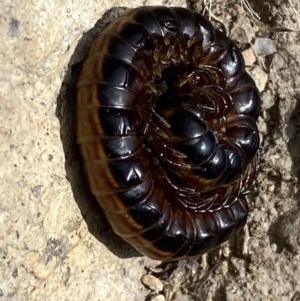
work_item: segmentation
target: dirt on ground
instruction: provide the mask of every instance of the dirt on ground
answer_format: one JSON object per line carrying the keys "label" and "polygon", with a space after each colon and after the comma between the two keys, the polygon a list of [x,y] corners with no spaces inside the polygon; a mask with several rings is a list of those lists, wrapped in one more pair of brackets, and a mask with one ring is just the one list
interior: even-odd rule
{"label": "dirt on ground", "polygon": [[240,1],[216,1],[206,1],[191,2],[191,7],[201,12],[205,11],[215,26],[222,28],[239,44],[249,65],[248,70],[255,79],[261,91],[262,107],[259,123],[261,134],[261,162],[257,188],[248,198],[251,210],[246,227],[226,244],[196,261],[180,262],[170,275],[161,274],[169,300],[202,300],[251,301],[255,300],[292,301],[300,300],[300,233],[299,195],[300,157],[300,75],[300,1]]}

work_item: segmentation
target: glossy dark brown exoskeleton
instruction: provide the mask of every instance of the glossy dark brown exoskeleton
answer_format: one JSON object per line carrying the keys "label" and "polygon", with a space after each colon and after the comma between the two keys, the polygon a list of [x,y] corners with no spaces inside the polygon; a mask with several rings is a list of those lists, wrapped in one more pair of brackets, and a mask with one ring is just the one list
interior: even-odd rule
{"label": "glossy dark brown exoskeleton", "polygon": [[91,191],[103,209],[108,220],[116,233],[142,253],[156,260],[171,261],[196,256],[204,253],[226,241],[230,236],[245,225],[249,208],[245,197],[256,183],[258,164],[259,133],[256,123],[260,109],[260,96],[253,79],[246,73],[243,58],[237,46],[219,30],[215,30],[207,19],[194,11],[182,8],[150,7],[141,7],[130,10],[106,28],[94,41],[87,57],[77,85],[77,139],[84,163],[84,167]]}

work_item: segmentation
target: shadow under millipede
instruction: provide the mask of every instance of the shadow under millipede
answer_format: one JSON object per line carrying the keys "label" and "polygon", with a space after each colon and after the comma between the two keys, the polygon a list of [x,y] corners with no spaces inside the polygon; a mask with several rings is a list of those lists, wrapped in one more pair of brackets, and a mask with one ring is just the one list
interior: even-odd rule
{"label": "shadow under millipede", "polygon": [[[57,100],[56,115],[60,123],[60,134],[65,156],[65,166],[67,178],[71,185],[74,199],[78,206],[91,234],[117,256],[121,258],[127,258],[141,256],[133,247],[124,241],[113,232],[104,215],[100,207],[92,195],[89,190],[88,184],[84,175],[82,161],[76,141],[75,121],[76,87],[77,80],[83,65],[83,61],[87,54],[91,44],[94,39],[105,27],[108,22],[112,21],[112,16],[116,16],[120,14],[120,8],[113,8],[105,13],[101,19],[96,23],[95,27],[82,36],[81,40],[78,43],[68,65]],[[74,200],[70,199],[70,202]]]}

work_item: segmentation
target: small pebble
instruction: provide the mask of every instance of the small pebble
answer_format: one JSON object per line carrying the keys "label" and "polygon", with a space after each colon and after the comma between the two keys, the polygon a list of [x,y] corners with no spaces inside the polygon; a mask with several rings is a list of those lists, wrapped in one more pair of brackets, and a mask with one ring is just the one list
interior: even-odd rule
{"label": "small pebble", "polygon": [[276,51],[276,43],[275,41],[268,38],[256,38],[253,46],[257,54],[262,55],[267,55],[274,54]]}
{"label": "small pebble", "polygon": [[242,259],[238,258],[232,257],[230,260],[234,267],[238,272],[241,278],[245,277],[246,267],[246,261]]}
{"label": "small pebble", "polygon": [[163,285],[161,281],[157,278],[152,275],[144,275],[141,280],[144,285],[152,290],[157,293],[163,290]]}
{"label": "small pebble", "polygon": [[151,301],[165,301],[165,297],[164,296],[160,294],[160,295],[155,296],[152,300],[151,298]]}
{"label": "small pebble", "polygon": [[246,66],[250,66],[254,65],[254,64],[256,61],[256,57],[252,48],[251,47],[247,49],[242,52],[243,58],[244,56],[245,64]]}
{"label": "small pebble", "polygon": [[273,243],[270,245],[272,251],[275,252],[277,251],[277,244]]}
{"label": "small pebble", "polygon": [[258,89],[261,93],[265,88],[266,84],[268,80],[268,76],[263,70],[260,66],[255,66],[253,69],[249,70],[250,75],[251,75],[256,83]]}

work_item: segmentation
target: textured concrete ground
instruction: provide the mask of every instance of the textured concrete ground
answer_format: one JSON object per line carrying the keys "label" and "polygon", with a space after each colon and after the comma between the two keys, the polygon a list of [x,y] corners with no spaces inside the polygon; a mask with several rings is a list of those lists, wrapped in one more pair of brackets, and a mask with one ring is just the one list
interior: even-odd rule
{"label": "textured concrete ground", "polygon": [[[294,10],[288,1],[249,1],[254,9],[261,17],[259,21],[246,15],[237,4],[241,1],[212,1],[212,12],[231,28],[248,24],[255,34],[275,40],[277,53],[262,58],[267,69],[263,72],[256,68],[251,71],[258,73],[257,80],[262,80],[267,75],[267,85],[262,84],[262,112],[260,122],[262,134],[262,160],[258,191],[249,200],[251,212],[246,230],[220,249],[196,261],[180,263],[162,270],[156,267],[158,263],[141,256],[113,233],[87,188],[74,138],[74,81],[90,41],[108,22],[118,16],[123,7],[146,5],[186,6],[186,2],[178,0],[128,1],[89,1],[84,5],[79,1],[5,1],[0,3],[0,151],[1,155],[0,180],[0,300],[110,300],[114,301],[141,300],[207,300],[248,301],[252,300],[293,301],[300,300],[300,284],[299,251],[300,247],[299,188],[298,178],[300,174],[299,159],[300,69],[299,0],[293,0]],[[203,11],[203,1],[197,1],[194,8]],[[83,34],[93,27],[100,17],[102,22],[87,34]],[[144,287],[141,280],[145,273],[152,276],[143,278]]]}

